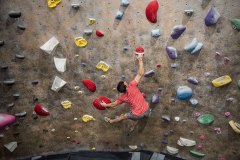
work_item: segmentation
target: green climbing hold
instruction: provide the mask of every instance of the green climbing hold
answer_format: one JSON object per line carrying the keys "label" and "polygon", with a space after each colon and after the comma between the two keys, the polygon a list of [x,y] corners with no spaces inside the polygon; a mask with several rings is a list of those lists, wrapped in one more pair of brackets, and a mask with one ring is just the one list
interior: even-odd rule
{"label": "green climbing hold", "polygon": [[205,156],[205,154],[203,154],[203,153],[191,150],[190,153],[191,155],[195,157],[200,158]]}
{"label": "green climbing hold", "polygon": [[240,19],[231,19],[231,21],[233,29],[237,30],[239,33],[240,29]]}
{"label": "green climbing hold", "polygon": [[240,89],[240,81],[239,79],[237,84],[239,89]]}
{"label": "green climbing hold", "polygon": [[204,114],[200,116],[200,118],[199,116],[197,120],[199,123],[207,125],[212,123],[214,120],[214,116],[210,114]]}

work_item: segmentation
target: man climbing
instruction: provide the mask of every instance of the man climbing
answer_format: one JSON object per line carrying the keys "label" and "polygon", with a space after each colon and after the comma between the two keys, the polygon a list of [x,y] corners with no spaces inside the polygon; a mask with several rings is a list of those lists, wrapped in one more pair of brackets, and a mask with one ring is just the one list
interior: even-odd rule
{"label": "man climbing", "polygon": [[140,81],[144,73],[143,62],[143,54],[138,54],[137,57],[138,63],[139,69],[138,67],[138,72],[135,78],[129,84],[125,81],[121,81],[118,83],[117,90],[122,94],[115,100],[117,101],[107,104],[103,102],[99,103],[104,107],[108,108],[112,108],[124,102],[130,104],[130,110],[132,110],[128,113],[122,114],[114,119],[111,119],[107,117],[104,118],[106,122],[112,123],[119,122],[125,119],[129,119],[133,120],[133,124],[130,128],[130,131],[133,131],[135,127],[139,120],[149,116],[151,111],[148,104],[145,100],[143,95],[138,88],[138,84]]}

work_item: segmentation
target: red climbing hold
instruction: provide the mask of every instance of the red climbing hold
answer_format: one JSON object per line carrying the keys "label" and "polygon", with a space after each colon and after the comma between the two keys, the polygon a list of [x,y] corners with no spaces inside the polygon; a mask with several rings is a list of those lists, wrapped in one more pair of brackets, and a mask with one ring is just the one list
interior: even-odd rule
{"label": "red climbing hold", "polygon": [[157,21],[157,13],[159,5],[158,6],[158,1],[156,0],[152,0],[148,5],[146,8],[146,11],[145,11],[147,19],[152,23],[156,23]]}
{"label": "red climbing hold", "polygon": [[91,92],[95,92],[96,90],[96,86],[94,82],[89,79],[86,79],[82,80],[83,85],[88,88]]}
{"label": "red climbing hold", "polygon": [[140,46],[138,46],[137,48],[136,46],[135,53],[137,56],[139,55],[143,56],[144,54],[144,48]]}
{"label": "red climbing hold", "polygon": [[43,116],[48,116],[49,114],[49,112],[43,107],[39,104],[36,104],[34,110],[38,115]]}
{"label": "red climbing hold", "polygon": [[111,100],[108,98],[104,96],[101,96],[97,98],[93,101],[93,105],[96,109],[101,110],[105,110],[106,108],[101,105],[100,102],[102,102],[102,101],[108,104],[109,103],[111,103]]}
{"label": "red climbing hold", "polygon": [[104,36],[104,32],[103,34],[100,30],[96,30],[96,35],[99,37],[103,37]]}

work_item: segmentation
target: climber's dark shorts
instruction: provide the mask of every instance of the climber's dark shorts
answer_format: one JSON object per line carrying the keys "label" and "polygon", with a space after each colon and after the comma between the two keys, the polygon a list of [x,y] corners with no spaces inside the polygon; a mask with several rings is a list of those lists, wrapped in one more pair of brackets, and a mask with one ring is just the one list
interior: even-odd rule
{"label": "climber's dark shorts", "polygon": [[135,115],[130,112],[129,112],[124,115],[128,117],[126,118],[136,121],[142,119],[146,117],[149,117],[151,113],[151,110],[149,106],[148,110],[141,115],[139,116]]}

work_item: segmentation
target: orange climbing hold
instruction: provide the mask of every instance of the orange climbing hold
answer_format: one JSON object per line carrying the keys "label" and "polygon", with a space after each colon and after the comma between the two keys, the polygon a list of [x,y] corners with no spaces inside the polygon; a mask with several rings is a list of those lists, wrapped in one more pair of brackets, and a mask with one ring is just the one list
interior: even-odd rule
{"label": "orange climbing hold", "polygon": [[146,8],[145,12],[146,14],[147,19],[152,23],[156,23],[157,21],[157,13],[159,5],[158,6],[158,1],[156,0],[152,0],[148,5]]}

